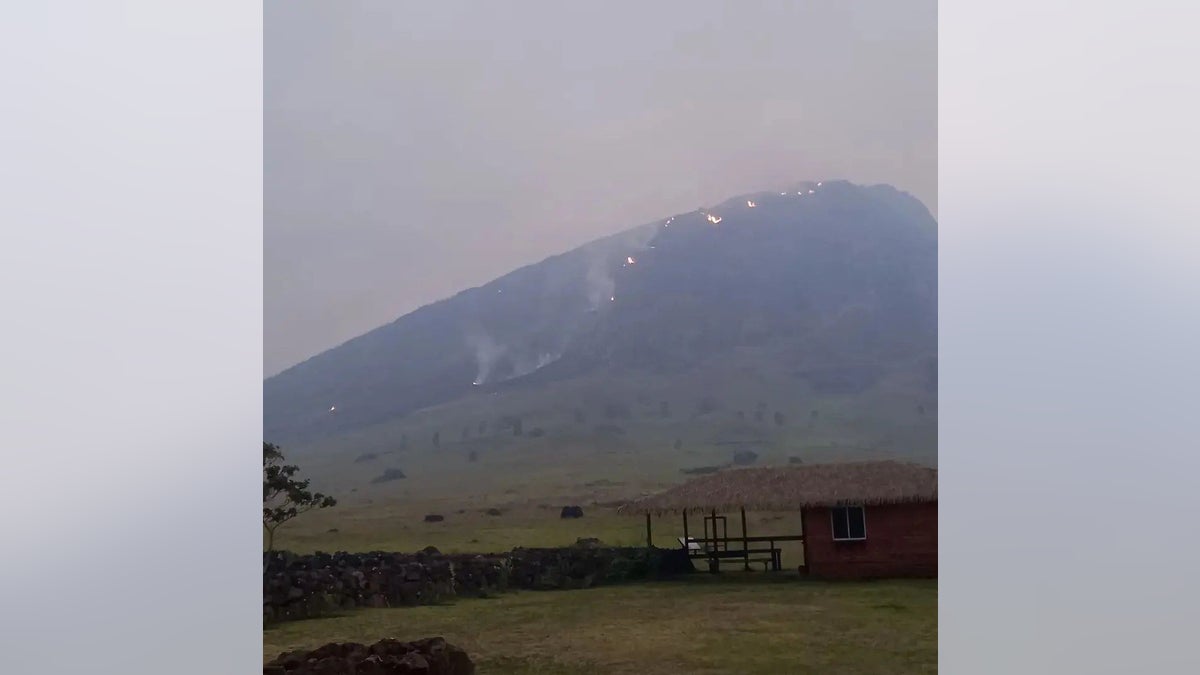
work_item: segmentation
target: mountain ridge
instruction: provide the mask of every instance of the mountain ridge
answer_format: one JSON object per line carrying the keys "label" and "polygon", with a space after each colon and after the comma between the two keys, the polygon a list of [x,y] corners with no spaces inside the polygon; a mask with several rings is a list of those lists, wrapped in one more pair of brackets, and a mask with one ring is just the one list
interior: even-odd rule
{"label": "mountain ridge", "polygon": [[758,191],[731,197],[713,206],[669,216],[602,237],[421,307],[264,380],[264,428],[269,437],[302,442],[344,434],[487,391],[531,387],[598,374],[642,373],[668,378],[735,351],[760,345],[782,363],[816,366],[856,362],[901,362],[915,354],[936,354],[936,221],[918,199],[887,185],[860,186],[845,181],[797,182],[790,190]]}

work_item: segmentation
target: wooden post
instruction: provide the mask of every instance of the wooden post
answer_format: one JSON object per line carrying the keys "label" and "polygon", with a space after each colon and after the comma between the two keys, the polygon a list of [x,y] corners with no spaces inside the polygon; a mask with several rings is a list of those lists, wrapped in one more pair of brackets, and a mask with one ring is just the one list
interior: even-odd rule
{"label": "wooden post", "polygon": [[647,510],[646,517],[646,539],[647,549],[652,548],[651,521],[651,514]]}
{"label": "wooden post", "polygon": [[745,508],[743,506],[740,510],[741,519],[742,539],[744,563],[744,570],[749,571],[750,567],[749,562],[747,524]]}
{"label": "wooden post", "polygon": [[805,524],[805,509],[800,509],[801,531],[801,550],[803,561],[800,571],[804,574],[808,574],[810,567],[810,563],[808,555],[807,542],[807,534]]}
{"label": "wooden post", "polygon": [[713,549],[714,551],[718,550],[720,546],[717,533],[717,518],[716,513],[714,508],[711,512],[711,516],[713,523]]}
{"label": "wooden post", "polygon": [[683,519],[683,523],[684,543],[685,549],[689,550],[689,556],[690,554],[690,550],[688,547],[689,536],[688,529],[688,525],[687,512],[684,508],[682,515]]}
{"label": "wooden post", "polygon": [[714,508],[711,512],[712,528],[712,538],[710,544],[710,551],[714,554],[710,559],[710,571],[715,574],[719,572],[719,568],[720,560],[714,555],[718,552],[717,526],[716,513]]}

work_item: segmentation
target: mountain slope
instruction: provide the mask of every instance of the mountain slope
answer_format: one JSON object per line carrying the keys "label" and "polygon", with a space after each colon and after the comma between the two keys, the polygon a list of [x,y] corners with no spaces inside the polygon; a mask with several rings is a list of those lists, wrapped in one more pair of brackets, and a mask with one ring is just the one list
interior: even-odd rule
{"label": "mountain slope", "polygon": [[[595,429],[580,419],[621,420],[626,434],[663,426],[662,407],[704,411],[706,395],[729,409],[723,418],[712,409],[688,419],[689,430],[702,429],[711,444],[762,417],[753,392],[771,391],[777,412],[787,406],[789,419],[817,412],[809,403],[835,396],[854,432],[828,430],[830,440],[848,435],[874,443],[897,434],[931,444],[932,415],[922,412],[916,419],[898,422],[896,400],[912,410],[936,407],[936,296],[937,224],[919,201],[888,186],[859,186],[840,181],[798,184],[787,191],[738,196],[719,205],[645,224],[515,271],[492,282],[422,308],[264,381],[264,430],[272,441],[302,445],[386,427],[389,444],[417,411],[439,410],[440,425],[463,439],[503,428],[502,418],[529,414],[547,426],[562,422],[559,434],[592,434]],[[664,440],[679,434],[679,429],[659,429]],[[892,402],[882,408],[873,404],[882,396]],[[611,414],[613,406],[639,409]]]}

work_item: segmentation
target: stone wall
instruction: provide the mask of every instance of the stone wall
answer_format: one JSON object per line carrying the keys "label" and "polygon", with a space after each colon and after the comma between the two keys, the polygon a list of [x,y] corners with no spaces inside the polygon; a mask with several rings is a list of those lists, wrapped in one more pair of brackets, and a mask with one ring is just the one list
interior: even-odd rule
{"label": "stone wall", "polygon": [[572,547],[560,548],[515,549],[507,557],[509,565],[509,585],[514,588],[536,590],[574,589],[653,577],[657,567],[655,563],[659,556],[657,550],[643,547]]}
{"label": "stone wall", "polygon": [[458,597],[484,597],[512,589],[545,590],[582,588],[655,577],[659,572],[664,552],[657,549],[586,545],[563,548],[517,549],[505,554],[442,554],[431,548],[414,554],[375,552],[296,555],[285,552],[264,553],[264,623],[308,618],[360,607],[387,607],[432,604]]}

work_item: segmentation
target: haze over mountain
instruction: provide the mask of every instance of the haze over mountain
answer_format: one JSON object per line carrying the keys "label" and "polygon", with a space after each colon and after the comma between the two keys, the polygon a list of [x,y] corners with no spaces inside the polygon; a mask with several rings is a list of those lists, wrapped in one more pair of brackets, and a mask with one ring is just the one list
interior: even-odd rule
{"label": "haze over mountain", "polygon": [[800,182],[787,190],[740,195],[716,205],[646,223],[529,266],[419,309],[264,381],[265,438],[284,443],[329,446],[351,435],[379,450],[410,441],[403,430],[420,420],[421,434],[437,426],[460,441],[495,434],[511,436],[533,426],[552,437],[635,436],[642,434],[678,446],[685,431],[691,442],[719,444],[735,438],[761,445],[798,439],[936,458],[936,370],[937,224],[917,199],[884,185],[861,186],[842,181]]}

